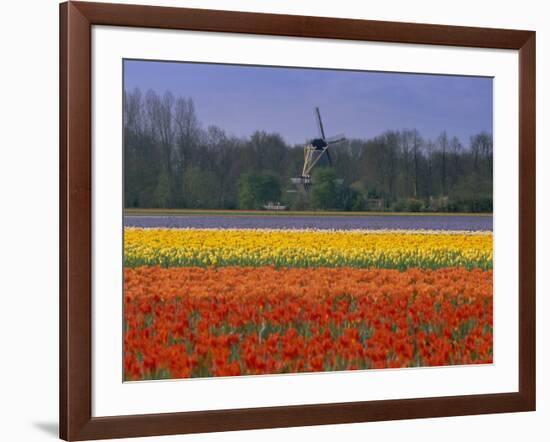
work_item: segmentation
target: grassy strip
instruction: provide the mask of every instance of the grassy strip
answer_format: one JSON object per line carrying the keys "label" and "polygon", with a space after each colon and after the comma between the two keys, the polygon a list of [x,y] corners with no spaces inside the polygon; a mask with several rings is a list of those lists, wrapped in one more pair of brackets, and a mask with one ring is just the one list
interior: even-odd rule
{"label": "grassy strip", "polygon": [[255,210],[219,210],[197,209],[136,209],[128,208],[124,210],[124,216],[175,216],[179,215],[190,216],[280,216],[347,216],[355,217],[368,216],[414,216],[418,217],[435,216],[441,217],[464,216],[487,217],[492,217],[493,213],[467,213],[459,212],[455,213],[441,212],[384,212],[368,211],[356,212],[334,211],[277,211]]}
{"label": "grassy strip", "polygon": [[175,267],[200,267],[205,268],[234,266],[255,267],[272,266],[278,268],[339,268],[343,267],[360,268],[396,269],[402,271],[412,268],[431,269],[438,269],[450,267],[462,267],[469,270],[476,269],[489,270],[493,268],[493,260],[485,258],[472,259],[453,252],[448,252],[435,255],[429,258],[410,255],[404,255],[400,257],[386,256],[365,256],[360,258],[348,259],[341,257],[335,257],[331,259],[326,259],[314,257],[297,259],[288,258],[283,256],[259,257],[224,257],[216,254],[188,257],[161,255],[146,258],[138,256],[125,256],[125,266],[131,268],[143,266],[159,266],[164,268]]}

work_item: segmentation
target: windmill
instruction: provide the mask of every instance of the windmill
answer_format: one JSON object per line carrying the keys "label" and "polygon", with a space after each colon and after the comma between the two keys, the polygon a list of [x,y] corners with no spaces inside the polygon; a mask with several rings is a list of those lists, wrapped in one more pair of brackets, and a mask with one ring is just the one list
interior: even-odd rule
{"label": "windmill", "polygon": [[325,134],[324,128],[319,109],[317,106],[315,109],[315,114],[318,127],[319,137],[312,140],[304,146],[304,163],[301,176],[290,179],[296,186],[306,191],[308,191],[312,183],[311,173],[314,167],[320,162],[322,158],[326,158],[328,165],[332,167],[332,160],[329,148],[346,140],[343,134],[327,138]]}

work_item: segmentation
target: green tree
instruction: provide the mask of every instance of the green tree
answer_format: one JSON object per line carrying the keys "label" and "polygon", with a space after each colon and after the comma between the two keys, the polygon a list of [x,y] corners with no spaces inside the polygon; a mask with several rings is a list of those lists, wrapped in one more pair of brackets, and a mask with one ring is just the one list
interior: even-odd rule
{"label": "green tree", "polygon": [[281,191],[279,183],[277,179],[274,175],[267,173],[261,174],[251,173],[249,174],[245,174],[240,177],[238,182],[239,196],[239,207],[242,209],[260,209],[266,203],[271,201],[275,202],[279,200],[281,195]]}
{"label": "green tree", "polygon": [[185,174],[183,178],[183,200],[186,207],[191,208],[201,208],[214,209],[218,207],[217,188],[218,190],[216,175],[212,172],[207,170],[203,170],[197,167],[192,166],[185,170]]}
{"label": "green tree", "polygon": [[314,209],[335,209],[338,205],[338,189],[336,173],[330,168],[319,168],[314,171],[312,178],[313,183],[311,193],[311,204]]}
{"label": "green tree", "polygon": [[162,208],[169,207],[170,197],[170,178],[168,174],[164,168],[160,174],[154,193],[154,197],[157,207]]}

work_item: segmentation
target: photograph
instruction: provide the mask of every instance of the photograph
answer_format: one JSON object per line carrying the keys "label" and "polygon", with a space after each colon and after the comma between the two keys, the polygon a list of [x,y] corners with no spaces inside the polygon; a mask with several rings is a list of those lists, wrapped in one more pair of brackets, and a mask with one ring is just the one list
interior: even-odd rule
{"label": "photograph", "polygon": [[129,381],[389,369],[408,369],[493,363],[493,77],[228,64],[137,59],[123,59],[123,194],[120,201],[123,220],[123,381]]}

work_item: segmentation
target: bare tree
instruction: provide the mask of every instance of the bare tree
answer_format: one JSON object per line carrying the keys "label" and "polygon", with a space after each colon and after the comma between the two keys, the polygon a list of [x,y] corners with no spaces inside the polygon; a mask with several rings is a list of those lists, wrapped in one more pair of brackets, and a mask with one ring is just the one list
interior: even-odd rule
{"label": "bare tree", "polygon": [[403,164],[404,178],[404,191],[406,197],[409,193],[408,189],[410,189],[412,164],[411,164],[413,137],[412,131],[407,129],[402,131],[400,135],[401,153],[402,160]]}
{"label": "bare tree", "polygon": [[418,186],[420,170],[421,152],[421,147],[423,142],[418,131],[415,128],[412,132],[412,139],[413,160],[414,170],[414,181],[413,192],[414,198],[418,198]]}
{"label": "bare tree", "polygon": [[427,160],[427,171],[426,175],[428,186],[428,195],[433,197],[434,192],[433,185],[434,177],[433,179],[434,161],[434,155],[436,151],[436,145],[432,140],[428,140],[425,145],[425,149]]}
{"label": "bare tree", "polygon": [[441,185],[442,193],[445,197],[447,194],[447,173],[448,175],[447,166],[447,157],[449,146],[449,142],[448,137],[446,131],[443,131],[438,138],[438,146],[440,151],[441,157]]}
{"label": "bare tree", "polygon": [[451,175],[452,177],[452,184],[454,185],[457,181],[460,174],[460,162],[461,156],[463,149],[462,145],[459,139],[455,136],[452,136],[450,143],[450,153],[452,157],[453,170]]}

